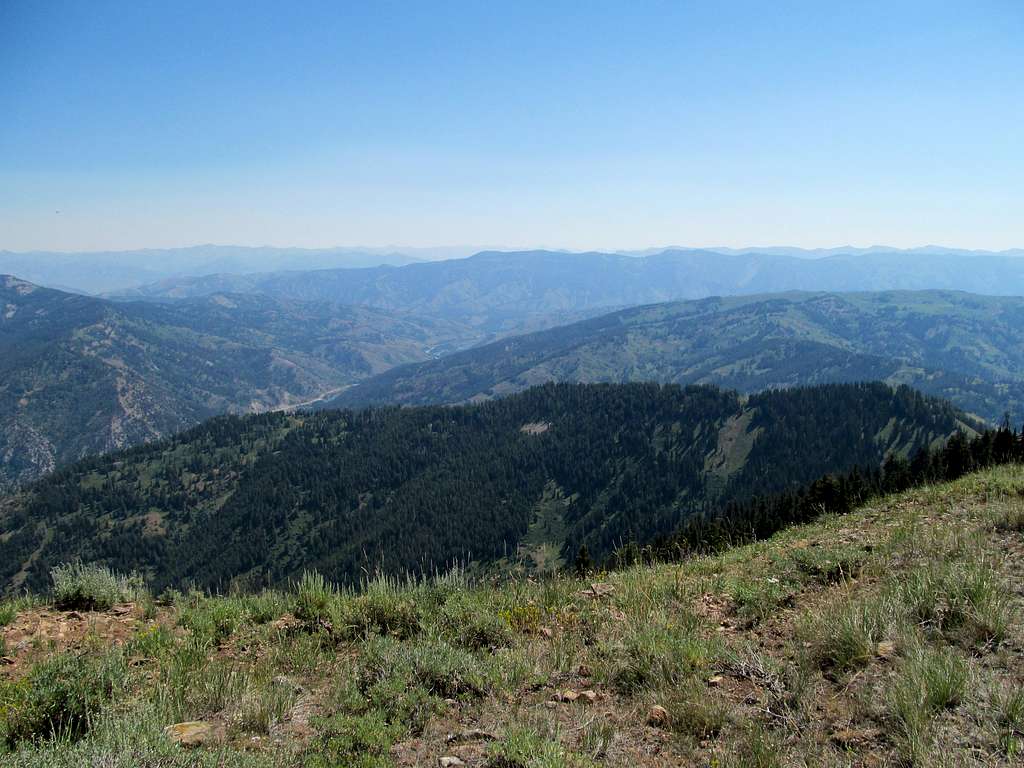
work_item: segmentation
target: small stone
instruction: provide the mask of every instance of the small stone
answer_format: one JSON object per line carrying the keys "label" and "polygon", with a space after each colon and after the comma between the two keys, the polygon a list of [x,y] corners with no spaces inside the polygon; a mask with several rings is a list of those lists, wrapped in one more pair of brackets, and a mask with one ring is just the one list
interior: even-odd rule
{"label": "small stone", "polygon": [[439,758],[439,765],[443,768],[450,768],[456,766],[464,766],[465,764],[463,760],[456,756],[445,756]]}
{"label": "small stone", "polygon": [[657,727],[663,727],[668,721],[668,712],[663,706],[655,705],[649,709],[647,717],[647,723],[652,726]]}
{"label": "small stone", "polygon": [[883,641],[878,643],[876,650],[877,656],[882,659],[892,659],[896,654],[896,644],[891,641]]}
{"label": "small stone", "polygon": [[82,620],[82,615],[77,611],[72,611],[67,614],[67,618],[74,620]]}
{"label": "small stone", "polygon": [[711,687],[716,687],[720,686],[724,679],[723,675],[715,675],[707,679],[707,684]]}
{"label": "small stone", "polygon": [[476,741],[494,741],[498,737],[493,733],[480,729],[472,729],[456,734],[450,734],[445,738],[448,743],[456,743]]}
{"label": "small stone", "polygon": [[583,596],[593,598],[599,598],[607,596],[613,593],[615,590],[614,586],[606,583],[592,583],[589,588],[585,589],[579,593]]}
{"label": "small stone", "polygon": [[571,703],[576,701],[579,697],[579,693],[571,689],[567,689],[564,691],[556,691],[552,696],[552,700],[559,702],[564,702]]}
{"label": "small stone", "polygon": [[164,734],[172,741],[182,746],[187,747],[199,746],[207,743],[212,739],[214,732],[213,726],[209,723],[204,721],[189,721],[167,726],[164,730]]}
{"label": "small stone", "polygon": [[591,690],[584,690],[579,693],[579,700],[588,703],[593,703],[597,700],[597,695],[595,691]]}
{"label": "small stone", "polygon": [[869,728],[860,729],[852,728],[844,728],[831,733],[831,739],[840,746],[847,749],[873,740],[879,736],[881,732],[877,729]]}

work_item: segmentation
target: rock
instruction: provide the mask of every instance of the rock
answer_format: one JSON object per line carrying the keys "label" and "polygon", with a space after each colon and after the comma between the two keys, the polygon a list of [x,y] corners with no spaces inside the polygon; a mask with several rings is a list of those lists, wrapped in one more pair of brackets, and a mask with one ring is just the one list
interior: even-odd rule
{"label": "rock", "polygon": [[887,660],[893,658],[896,654],[896,643],[889,641],[883,641],[878,643],[876,649],[876,653],[879,658]]}
{"label": "rock", "polygon": [[552,700],[559,702],[565,702],[570,703],[574,702],[579,698],[580,694],[572,689],[567,689],[563,691],[557,691],[551,696]]}
{"label": "rock", "polygon": [[647,716],[647,723],[652,726],[657,727],[662,727],[667,724],[669,718],[667,710],[663,706],[655,705],[649,709]]}
{"label": "rock", "polygon": [[446,738],[447,743],[457,743],[475,741],[493,741],[497,739],[496,735],[490,732],[480,729],[472,729],[456,734],[449,734]]}
{"label": "rock", "polygon": [[593,598],[598,598],[610,595],[615,591],[614,586],[606,583],[592,583],[588,589],[584,589],[579,593],[583,596]]}
{"label": "rock", "polygon": [[83,616],[77,611],[72,611],[67,614],[67,618],[73,620],[82,620]]}
{"label": "rock", "polygon": [[844,728],[831,733],[831,739],[842,748],[847,749],[869,742],[877,738],[881,735],[881,731],[877,729],[871,728],[855,729],[857,728]]}
{"label": "rock", "polygon": [[465,762],[457,756],[445,756],[439,758],[439,765],[443,768],[448,768],[456,766],[464,766]]}
{"label": "rock", "polygon": [[711,687],[716,687],[720,686],[724,679],[723,675],[715,675],[707,679],[707,684]]}
{"label": "rock", "polygon": [[588,703],[593,703],[597,700],[597,695],[595,691],[591,690],[584,690],[579,693],[579,700]]}
{"label": "rock", "polygon": [[203,721],[189,721],[167,726],[164,730],[164,734],[172,741],[184,747],[200,746],[210,742],[214,735],[214,729],[211,723]]}

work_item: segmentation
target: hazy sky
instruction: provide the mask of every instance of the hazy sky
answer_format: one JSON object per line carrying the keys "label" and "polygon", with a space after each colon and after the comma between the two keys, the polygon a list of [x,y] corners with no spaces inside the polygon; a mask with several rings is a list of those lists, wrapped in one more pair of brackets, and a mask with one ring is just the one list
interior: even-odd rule
{"label": "hazy sky", "polygon": [[480,243],[578,248],[625,248],[667,244],[736,245],[942,244],[992,249],[1024,246],[1024,2],[1017,0],[805,2],[487,2],[142,2],[0,0],[0,248],[69,250],[218,243],[291,245]]}

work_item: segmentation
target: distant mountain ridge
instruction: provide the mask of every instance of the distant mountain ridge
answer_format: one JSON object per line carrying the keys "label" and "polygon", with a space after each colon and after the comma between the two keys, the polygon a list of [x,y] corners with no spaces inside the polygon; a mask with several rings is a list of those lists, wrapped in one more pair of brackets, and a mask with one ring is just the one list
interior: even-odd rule
{"label": "distant mountain ridge", "polygon": [[1024,249],[1017,248],[998,250],[952,248],[938,245],[929,245],[907,248],[899,248],[883,245],[860,247],[847,245],[847,246],[816,248],[804,248],[788,246],[750,247],[733,247],[711,246],[705,248],[689,249],[676,246],[629,252],[635,254],[652,253],[675,249],[690,250],[704,250],[736,255],[762,253],[762,254],[795,256],[805,258],[820,258],[839,255],[893,254],[959,256],[977,256],[1024,257]]}
{"label": "distant mountain ridge", "polygon": [[389,403],[406,405],[466,402],[506,395],[546,381],[711,383],[745,392],[837,381],[882,380],[914,386],[995,422],[1008,410],[1016,418],[1024,417],[1024,298],[983,296],[947,291],[895,291],[845,294],[797,292],[667,303],[631,308],[559,328],[502,340],[435,360],[396,368],[362,382],[324,405],[350,407]]}
{"label": "distant mountain ridge", "polygon": [[644,256],[602,253],[573,253],[546,251],[483,252],[468,258],[391,267],[195,277],[169,280],[120,294],[122,298],[161,300],[194,297],[225,290],[301,300],[326,300],[440,317],[470,324],[484,331],[499,333],[522,328],[524,319],[562,313],[565,321],[615,308],[668,301],[801,290],[817,291],[960,290],[989,295],[1024,295],[1024,258],[1006,255],[966,255],[955,253],[866,252],[837,254],[812,259],[765,252],[732,254],[703,250],[667,250]]}
{"label": "distant mountain ridge", "polygon": [[0,274],[14,274],[31,282],[53,288],[93,294],[127,289],[146,283],[187,275],[221,273],[246,273],[269,270],[366,267],[381,265],[403,265],[419,261],[416,257],[396,251],[349,248],[327,248],[317,249],[199,245],[182,248],[90,252],[22,252],[0,251]]}

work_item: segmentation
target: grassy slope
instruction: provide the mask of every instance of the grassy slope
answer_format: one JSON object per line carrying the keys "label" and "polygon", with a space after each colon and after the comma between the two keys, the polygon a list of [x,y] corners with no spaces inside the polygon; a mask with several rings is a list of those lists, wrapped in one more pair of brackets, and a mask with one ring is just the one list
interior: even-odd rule
{"label": "grassy slope", "polygon": [[[363,595],[335,594],[311,581],[298,593],[232,598],[181,597],[165,608],[141,600],[125,615],[95,612],[75,615],[26,604],[0,609],[9,664],[0,667],[0,738],[25,719],[59,677],[95,691],[91,731],[79,741],[48,742],[1,759],[5,765],[128,765],[437,765],[439,756],[458,756],[469,765],[507,766],[616,765],[1008,765],[1019,759],[1024,741],[1024,632],[1020,623],[1024,584],[1024,467],[1000,468],[877,502],[852,514],[789,530],[766,542],[675,565],[639,567],[582,581],[567,577],[472,588],[455,577],[419,587],[374,583]],[[192,751],[175,746],[161,735],[165,724],[200,718],[212,723],[216,743]],[[558,701],[566,691],[594,691],[594,700]]]}

